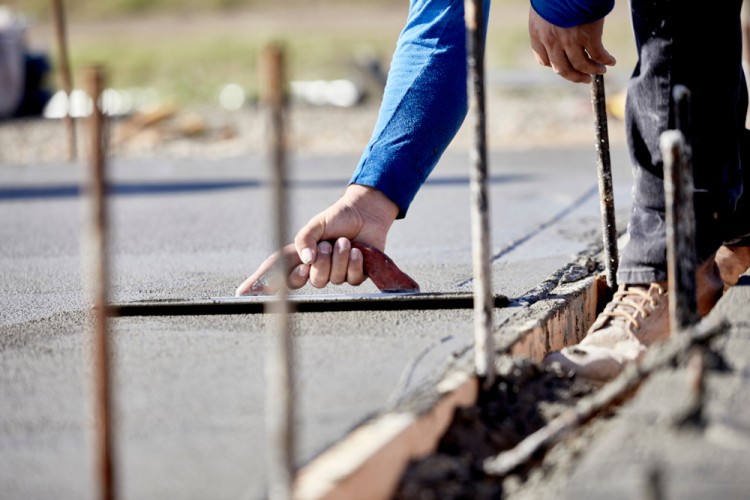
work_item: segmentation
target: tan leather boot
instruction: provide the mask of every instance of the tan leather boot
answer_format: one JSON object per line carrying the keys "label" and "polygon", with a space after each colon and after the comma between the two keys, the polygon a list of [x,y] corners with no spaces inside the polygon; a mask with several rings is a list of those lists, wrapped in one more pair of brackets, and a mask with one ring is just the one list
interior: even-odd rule
{"label": "tan leather boot", "polygon": [[[588,331],[586,336],[580,343],[549,354],[543,362],[548,365],[557,364],[565,371],[573,371],[578,376],[597,382],[606,382],[619,375],[627,363],[640,361],[650,345],[667,339],[671,333],[669,322],[669,305],[666,282],[643,285],[620,285],[612,300],[599,315]],[[697,269],[696,278],[698,312],[702,316],[706,315],[720,298],[723,288],[718,269],[712,257]]]}
{"label": "tan leather boot", "polygon": [[722,279],[725,285],[725,290],[732,286],[736,285],[740,276],[746,272],[750,267],[750,247],[746,246],[738,246],[726,245],[719,248],[715,258]]}

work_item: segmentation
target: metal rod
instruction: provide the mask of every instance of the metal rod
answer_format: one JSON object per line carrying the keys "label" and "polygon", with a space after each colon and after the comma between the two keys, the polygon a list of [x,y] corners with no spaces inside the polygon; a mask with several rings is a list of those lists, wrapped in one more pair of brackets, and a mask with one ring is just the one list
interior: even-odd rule
{"label": "metal rod", "polygon": [[686,86],[678,84],[674,86],[672,93],[674,122],[674,128],[683,134],[684,140],[687,145],[691,144],[690,100],[691,95],[689,90]]}
{"label": "metal rod", "polygon": [[677,424],[699,424],[703,422],[704,416],[704,408],[706,396],[706,386],[705,382],[706,370],[705,362],[706,350],[705,346],[695,346],[689,354],[687,365],[687,375],[689,387],[690,401],[685,409],[676,421]]}
{"label": "metal rod", "polygon": [[[295,415],[294,366],[294,353],[291,326],[289,319],[291,308],[286,281],[286,262],[277,267],[274,279],[278,281],[274,287],[279,290],[278,299],[270,304],[269,312],[275,313],[276,330],[271,351],[266,359],[267,380],[266,403],[267,412],[266,417],[269,442],[269,500],[287,500],[292,498],[292,488],[294,473],[295,447],[294,419]],[[288,224],[286,140],[284,122],[286,104],[285,61],[283,48],[277,44],[269,44],[264,50],[261,58],[262,66],[260,73],[264,78],[262,85],[265,104],[268,108],[270,131],[269,152],[273,181],[275,224],[276,229],[275,244],[283,260],[283,248],[287,243]]]}
{"label": "metal rod", "polygon": [[600,206],[603,244],[605,255],[606,280],[609,288],[613,291],[617,288],[616,275],[619,261],[617,241],[617,235],[611,166],[604,80],[603,75],[593,75],[591,87],[592,103],[594,112],[597,160],[597,170],[600,200]]}
{"label": "metal rod", "polygon": [[644,500],[662,500],[666,498],[664,492],[664,481],[662,468],[657,464],[653,463],[648,466],[645,471],[641,498]]}
{"label": "metal rod", "polygon": [[492,278],[490,240],[489,201],[487,184],[487,158],[484,68],[484,23],[483,2],[479,0],[464,0],[467,41],[467,49],[471,108],[475,109],[473,142],[470,154],[471,226],[473,263],[475,356],[475,366],[477,375],[484,379],[483,386],[488,389],[494,382],[495,374],[492,329],[493,322]]}
{"label": "metal rod", "polygon": [[63,120],[65,124],[67,137],[67,146],[68,158],[71,162],[77,158],[77,152],[75,122],[71,112],[71,97],[73,86],[72,76],[70,68],[65,10],[63,0],[52,0],[52,5],[56,37],[57,41],[60,76],[61,85],[66,95],[67,109]]}
{"label": "metal rod", "polygon": [[90,275],[90,291],[93,298],[94,306],[92,310],[94,333],[92,354],[93,358],[95,429],[95,444],[96,466],[100,497],[105,500],[115,499],[115,474],[113,460],[113,446],[112,377],[110,367],[111,354],[108,339],[108,292],[107,221],[106,188],[105,117],[101,107],[101,97],[105,78],[103,68],[93,67],[86,70],[85,77],[88,93],[93,102],[92,111],[89,119],[90,133],[90,165],[88,178],[87,191],[90,207],[90,219],[88,224]]}
{"label": "metal rod", "polygon": [[[289,295],[288,300],[296,313],[306,313],[356,311],[389,311],[473,309],[474,298],[472,293],[452,292],[448,293],[434,292],[422,292],[415,294],[386,293],[378,294],[338,295]],[[276,301],[277,297],[261,296],[249,296],[247,297],[226,297],[140,301],[108,304],[110,316],[122,317],[143,316],[192,316],[215,315],[254,314],[266,314],[269,302]],[[505,295],[493,295],[493,308],[507,307],[508,299]]]}
{"label": "metal rod", "polygon": [[697,321],[696,274],[695,219],[693,200],[693,180],[690,148],[686,143],[682,132],[675,130],[669,130],[662,133],[660,140],[660,145],[664,168],[664,183],[666,207],[667,266],[670,319],[672,330],[682,330]]}

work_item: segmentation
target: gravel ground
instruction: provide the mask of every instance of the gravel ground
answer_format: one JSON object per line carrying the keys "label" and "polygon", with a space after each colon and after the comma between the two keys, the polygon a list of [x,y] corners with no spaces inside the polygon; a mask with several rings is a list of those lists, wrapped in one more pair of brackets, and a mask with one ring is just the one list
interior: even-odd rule
{"label": "gravel ground", "polygon": [[[131,158],[173,158],[186,157],[215,159],[265,151],[265,123],[263,111],[256,106],[249,106],[237,111],[226,111],[218,107],[199,107],[188,109],[162,109],[167,117],[145,126],[142,115],[113,119],[110,155]],[[594,127],[588,86],[568,84],[558,86],[522,89],[518,87],[492,89],[488,91],[487,103],[488,143],[490,149],[523,149],[553,147],[579,147],[594,143]],[[368,141],[377,117],[377,102],[373,102],[350,108],[316,107],[297,103],[290,107],[289,142],[294,154],[343,154],[360,153]],[[64,160],[67,155],[65,127],[62,121],[34,118],[0,122],[0,163],[31,164]],[[466,149],[471,139],[470,116],[449,149]],[[622,122],[618,118],[609,117],[610,141],[613,145],[624,143]],[[79,151],[84,151],[86,130],[84,120],[77,120],[78,142]]]}

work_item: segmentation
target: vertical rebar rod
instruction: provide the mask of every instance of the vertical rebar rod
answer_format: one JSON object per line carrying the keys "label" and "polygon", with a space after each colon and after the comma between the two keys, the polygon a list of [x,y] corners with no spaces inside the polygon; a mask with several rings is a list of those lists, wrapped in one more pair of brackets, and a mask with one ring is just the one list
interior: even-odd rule
{"label": "vertical rebar rod", "polygon": [[691,143],[690,101],[690,91],[686,86],[678,84],[673,87],[672,94],[673,108],[674,124],[674,128],[682,133],[686,145],[689,146]]}
{"label": "vertical rebar rod", "polygon": [[705,347],[701,346],[695,346],[689,354],[687,366],[687,373],[691,400],[687,409],[683,422],[687,423],[691,421],[695,423],[702,422],[704,417],[704,409],[706,397],[706,356]]}
{"label": "vertical rebar rod", "polygon": [[473,142],[470,154],[471,226],[473,265],[475,356],[475,368],[478,376],[484,379],[483,387],[488,388],[494,383],[494,350],[492,332],[492,289],[489,208],[487,173],[486,118],[484,59],[484,9],[482,0],[464,0],[466,30],[470,108],[474,108],[474,119]]}
{"label": "vertical rebar rod", "polygon": [[68,160],[72,161],[76,159],[77,152],[75,122],[71,112],[71,100],[73,85],[72,76],[70,68],[68,45],[66,17],[63,0],[52,0],[52,4],[56,39],[58,48],[58,60],[60,75],[60,83],[66,95],[66,100],[67,106],[65,115],[63,120],[66,127]]}
{"label": "vertical rebar rod", "polygon": [[679,130],[669,130],[662,133],[659,141],[664,165],[664,181],[666,208],[667,265],[670,318],[672,330],[683,330],[697,321],[696,277],[695,216],[693,201],[693,180],[690,148],[685,141],[684,135]]}
{"label": "vertical rebar rod", "polygon": [[93,301],[93,329],[94,337],[92,342],[95,433],[95,449],[96,469],[100,498],[106,500],[115,499],[115,474],[113,460],[113,446],[112,377],[110,367],[111,354],[108,339],[108,295],[107,220],[106,194],[107,196],[105,117],[101,107],[105,78],[103,69],[99,67],[91,67],[86,70],[85,75],[86,86],[93,105],[89,120],[90,136],[90,165],[86,188],[89,205],[90,217],[88,225],[90,279],[89,286]]}
{"label": "vertical rebar rod", "polygon": [[[287,500],[291,498],[294,473],[295,447],[294,422],[295,412],[294,377],[294,353],[291,327],[289,317],[291,311],[286,280],[287,263],[282,260],[276,270],[274,278],[279,292],[278,299],[269,306],[277,325],[271,351],[266,358],[267,387],[266,392],[266,417],[269,442],[269,500]],[[269,155],[273,189],[273,202],[275,217],[275,245],[284,260],[284,253],[280,250],[286,245],[288,226],[286,137],[284,123],[286,103],[285,65],[284,50],[279,44],[270,44],[264,49],[261,59],[262,91],[269,118]]]}
{"label": "vertical rebar rod", "polygon": [[605,268],[607,285],[613,292],[617,286],[616,275],[619,261],[617,241],[617,231],[616,224],[608,129],[604,80],[603,75],[592,75],[591,92],[595,123],[595,130],[597,161],[597,172],[600,201],[603,246],[605,254]]}

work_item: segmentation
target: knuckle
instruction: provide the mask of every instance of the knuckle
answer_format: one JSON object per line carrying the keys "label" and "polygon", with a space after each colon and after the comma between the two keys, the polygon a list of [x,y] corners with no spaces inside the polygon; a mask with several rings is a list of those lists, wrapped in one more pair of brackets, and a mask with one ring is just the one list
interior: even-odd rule
{"label": "knuckle", "polygon": [[313,287],[318,288],[323,288],[327,285],[327,280],[321,278],[321,277],[317,276],[315,277],[311,277],[310,279],[310,283]]}
{"label": "knuckle", "polygon": [[353,286],[358,286],[362,284],[365,280],[364,278],[357,278],[355,279],[350,279],[349,278],[348,283]]}

